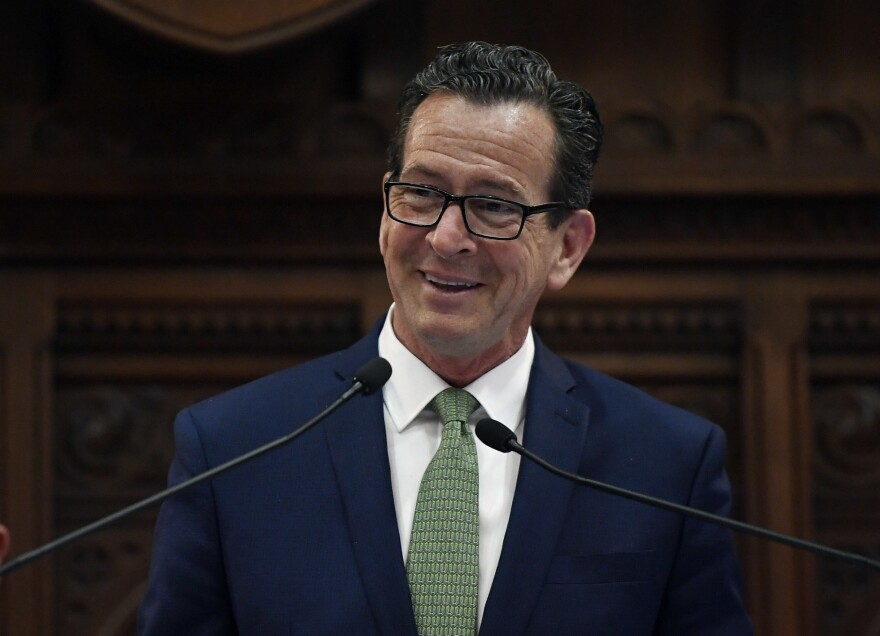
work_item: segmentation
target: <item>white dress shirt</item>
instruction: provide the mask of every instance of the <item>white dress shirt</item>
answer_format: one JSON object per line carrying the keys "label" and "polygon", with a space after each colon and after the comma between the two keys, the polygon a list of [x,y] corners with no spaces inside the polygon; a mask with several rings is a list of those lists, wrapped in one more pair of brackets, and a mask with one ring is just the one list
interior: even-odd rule
{"label": "white dress shirt", "polygon": [[[417,496],[422,476],[440,444],[442,429],[438,416],[426,407],[436,394],[450,386],[410,352],[397,338],[391,325],[392,305],[379,337],[379,354],[390,362],[394,372],[383,388],[384,415],[393,494],[404,562],[407,557]],[[510,512],[521,457],[515,453],[501,453],[486,446],[475,438],[479,470],[479,541],[478,628],[481,622],[485,605],[498,563]],[[522,439],[525,410],[525,397],[534,354],[534,342],[530,329],[522,347],[510,358],[464,388],[481,403],[469,421],[472,432],[477,421],[488,416],[506,425]]]}

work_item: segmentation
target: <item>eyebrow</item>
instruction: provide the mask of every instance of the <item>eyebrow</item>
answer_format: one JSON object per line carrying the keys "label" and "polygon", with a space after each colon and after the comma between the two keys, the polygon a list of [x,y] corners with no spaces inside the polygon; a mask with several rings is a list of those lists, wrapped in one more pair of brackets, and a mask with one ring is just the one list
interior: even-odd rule
{"label": "eyebrow", "polygon": [[[507,181],[488,179],[481,179],[477,181],[475,186],[477,190],[481,189],[499,191],[505,193],[505,196],[509,196],[521,198],[525,196],[522,190],[513,184]],[[422,177],[431,180],[437,180],[441,182],[445,182],[445,177],[444,173],[437,171],[420,164],[415,164],[406,168],[401,172],[400,179],[404,179],[404,174],[409,179]]]}

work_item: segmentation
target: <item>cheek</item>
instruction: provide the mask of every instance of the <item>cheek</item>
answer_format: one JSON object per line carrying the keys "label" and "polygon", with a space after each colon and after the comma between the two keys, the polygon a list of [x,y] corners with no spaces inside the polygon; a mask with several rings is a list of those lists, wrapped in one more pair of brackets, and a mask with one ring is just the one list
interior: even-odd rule
{"label": "cheek", "polygon": [[380,228],[380,251],[383,257],[386,267],[390,268],[400,264],[401,259],[405,256],[410,242],[405,231],[406,227],[387,219],[384,219]]}
{"label": "cheek", "polygon": [[423,232],[419,233],[418,228],[413,228],[391,221],[380,229],[380,249],[388,278],[393,279],[402,284],[406,277],[413,269],[417,267],[423,255],[422,247],[424,243]]}
{"label": "cheek", "polygon": [[496,263],[511,281],[517,289],[518,293],[531,295],[538,287],[540,292],[546,283],[548,271],[546,254],[534,240],[511,246],[517,248],[499,256]]}

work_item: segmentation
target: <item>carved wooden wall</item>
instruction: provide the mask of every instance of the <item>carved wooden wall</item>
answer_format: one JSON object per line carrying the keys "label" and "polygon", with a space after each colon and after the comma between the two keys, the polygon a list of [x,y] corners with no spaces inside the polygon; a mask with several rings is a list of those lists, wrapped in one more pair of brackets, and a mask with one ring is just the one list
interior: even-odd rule
{"label": "carved wooden wall", "polygon": [[[544,300],[534,326],[554,348],[718,422],[728,433],[736,517],[880,558],[880,109],[879,10],[869,2],[677,0],[604,3],[400,0],[312,3],[319,10],[297,24],[292,3],[265,1],[258,21],[235,21],[236,2],[213,15],[199,14],[200,1],[169,30],[131,17],[135,9],[184,6],[162,0],[0,0],[0,454],[0,519],[11,525],[17,554],[162,488],[171,454],[171,425],[175,412],[196,399],[353,342],[386,309],[389,299],[376,246],[383,156],[400,84],[444,42],[472,38],[523,43],[545,52],[561,75],[580,80],[596,95],[609,132],[596,183],[597,244],[571,285]],[[0,589],[0,634],[131,634],[149,557],[154,511],[140,515],[12,575]],[[760,635],[880,635],[880,580],[875,574],[739,537],[748,601]],[[197,38],[184,25],[205,26]]]}

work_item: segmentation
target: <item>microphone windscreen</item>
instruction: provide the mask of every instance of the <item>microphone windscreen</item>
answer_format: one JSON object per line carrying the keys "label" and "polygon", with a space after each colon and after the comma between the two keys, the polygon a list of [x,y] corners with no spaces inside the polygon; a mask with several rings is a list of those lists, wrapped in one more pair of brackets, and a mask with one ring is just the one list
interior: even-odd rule
{"label": "microphone windscreen", "polygon": [[382,357],[376,357],[364,364],[356,373],[353,378],[355,382],[360,382],[363,386],[362,392],[365,396],[371,394],[380,389],[388,380],[393,372],[390,363]]}
{"label": "microphone windscreen", "polygon": [[475,428],[475,432],[480,441],[486,445],[500,452],[509,452],[508,441],[517,442],[516,434],[503,424],[490,418],[486,418],[478,422]]}

